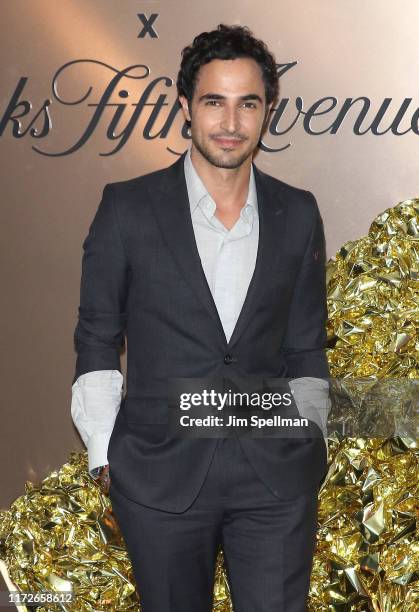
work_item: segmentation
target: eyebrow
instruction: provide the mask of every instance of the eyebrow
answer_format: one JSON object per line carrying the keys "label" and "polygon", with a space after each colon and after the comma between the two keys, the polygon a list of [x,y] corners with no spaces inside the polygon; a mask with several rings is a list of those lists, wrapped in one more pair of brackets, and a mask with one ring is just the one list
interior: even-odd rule
{"label": "eyebrow", "polygon": [[[226,98],[227,97],[219,94],[212,93],[208,93],[201,96],[200,96],[198,101],[211,99],[212,100],[225,100]],[[249,94],[242,96],[240,96],[240,100],[244,101],[255,100],[259,101],[259,102],[263,103],[263,102],[262,98],[257,94],[255,94],[251,93],[253,94]]]}

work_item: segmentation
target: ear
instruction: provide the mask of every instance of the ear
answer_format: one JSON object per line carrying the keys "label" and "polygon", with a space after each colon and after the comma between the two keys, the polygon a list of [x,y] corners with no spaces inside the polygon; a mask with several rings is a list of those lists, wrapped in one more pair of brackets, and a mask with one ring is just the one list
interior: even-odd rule
{"label": "ear", "polygon": [[186,121],[191,122],[191,116],[189,110],[189,104],[187,98],[184,96],[179,96],[179,101],[181,105],[184,116],[186,120]]}

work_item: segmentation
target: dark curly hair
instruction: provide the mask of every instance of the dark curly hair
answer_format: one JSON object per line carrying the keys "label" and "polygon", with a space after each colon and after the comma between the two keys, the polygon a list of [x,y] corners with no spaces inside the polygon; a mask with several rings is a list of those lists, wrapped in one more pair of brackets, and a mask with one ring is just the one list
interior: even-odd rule
{"label": "dark curly hair", "polygon": [[189,103],[192,99],[199,69],[204,65],[215,59],[227,60],[245,57],[254,59],[260,66],[264,82],[266,103],[270,104],[278,95],[278,79],[275,59],[264,42],[254,37],[248,27],[235,25],[231,26],[220,24],[217,29],[209,32],[203,32],[194,38],[192,45],[185,47],[182,52],[182,60],[177,79],[177,90],[179,95],[185,96]]}

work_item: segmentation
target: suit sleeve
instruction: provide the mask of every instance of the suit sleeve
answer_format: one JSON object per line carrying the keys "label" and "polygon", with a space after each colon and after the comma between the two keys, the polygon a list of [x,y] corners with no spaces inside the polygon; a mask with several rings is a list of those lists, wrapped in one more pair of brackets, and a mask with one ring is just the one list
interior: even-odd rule
{"label": "suit sleeve", "polygon": [[282,346],[282,352],[288,368],[288,374],[289,378],[309,377],[330,378],[330,373],[325,350],[327,339],[326,325],[327,321],[326,280],[326,256],[323,223],[315,197],[308,191],[307,193],[311,200],[314,211],[312,228],[294,289],[287,325]]}
{"label": "suit sleeve", "polygon": [[83,244],[82,269],[80,291],[80,305],[78,311],[78,321],[74,334],[74,341],[77,358],[73,383],[84,373],[100,370],[121,370],[120,359],[120,351],[125,346],[126,306],[129,282],[129,267],[121,237],[111,183],[104,187],[102,198]]}

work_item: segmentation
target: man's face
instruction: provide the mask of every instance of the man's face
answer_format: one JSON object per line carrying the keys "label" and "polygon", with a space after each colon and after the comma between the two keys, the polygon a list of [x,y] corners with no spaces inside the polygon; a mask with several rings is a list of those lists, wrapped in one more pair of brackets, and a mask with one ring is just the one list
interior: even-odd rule
{"label": "man's face", "polygon": [[265,100],[265,89],[261,70],[256,61],[250,58],[238,58],[231,60],[213,60],[199,69],[191,106],[183,96],[179,98],[186,119],[191,122],[191,133],[193,145],[210,164],[222,168],[237,168],[252,155],[259,141],[266,115],[271,106],[267,107]]}

